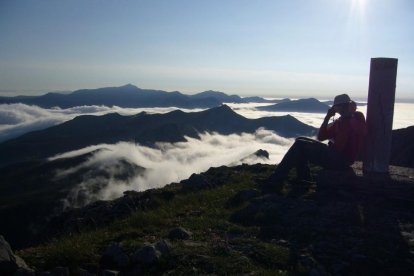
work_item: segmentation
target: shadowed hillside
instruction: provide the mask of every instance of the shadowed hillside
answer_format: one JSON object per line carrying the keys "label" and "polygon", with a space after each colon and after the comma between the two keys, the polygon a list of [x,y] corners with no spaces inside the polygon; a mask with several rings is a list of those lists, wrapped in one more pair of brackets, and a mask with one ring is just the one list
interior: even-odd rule
{"label": "shadowed hillside", "polygon": [[[92,190],[97,194],[108,185],[113,185],[118,180],[125,182],[144,173],[145,169],[123,159],[117,160],[117,162],[109,165],[91,166],[84,165],[87,160],[93,156],[95,152],[85,154],[71,158],[63,158],[48,162],[36,161],[16,164],[0,169],[0,234],[5,235],[18,247],[34,242],[33,238],[44,230],[44,224],[49,217],[61,213],[66,207],[81,206],[92,201],[90,197],[82,194]],[[81,165],[80,169],[70,173],[62,173]],[[88,186],[83,188],[79,186],[83,181],[94,180],[87,182]]]}
{"label": "shadowed hillside", "polygon": [[262,191],[259,184],[272,173],[274,166],[262,165],[212,168],[205,173],[194,175],[180,183],[173,183],[163,188],[139,193],[131,191],[125,193],[124,197],[110,202],[98,202],[84,208],[68,212],[53,220],[49,226],[49,238],[57,234],[64,235],[41,246],[17,252],[30,266],[38,271],[52,270],[56,267],[65,267],[73,273],[84,271],[98,273],[108,269],[135,274],[240,274],[343,275],[411,275],[414,271],[413,244],[414,226],[414,183],[409,177],[414,171],[395,167],[391,168],[391,179],[381,178],[371,179],[363,177],[360,170],[361,165],[357,164],[352,172],[312,171],[316,181],[308,183],[296,182],[293,172],[281,190],[270,193]]}

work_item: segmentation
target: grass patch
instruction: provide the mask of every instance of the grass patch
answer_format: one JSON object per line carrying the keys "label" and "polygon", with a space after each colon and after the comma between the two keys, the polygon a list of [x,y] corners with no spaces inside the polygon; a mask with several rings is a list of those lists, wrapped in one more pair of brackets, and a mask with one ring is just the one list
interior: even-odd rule
{"label": "grass patch", "polygon": [[[229,218],[232,213],[243,206],[231,209],[226,206],[227,201],[241,190],[255,187],[254,178],[267,176],[269,172],[263,171],[256,174],[246,171],[224,177],[222,172],[216,171],[217,179],[229,179],[225,184],[215,188],[177,193],[173,198],[166,199],[161,197],[157,198],[158,205],[155,209],[137,212],[124,219],[115,221],[108,225],[95,230],[88,230],[83,233],[65,236],[38,247],[18,252],[30,265],[40,270],[47,270],[57,266],[65,266],[75,269],[81,267],[87,267],[98,268],[100,257],[107,246],[112,242],[119,242],[127,253],[132,253],[146,243],[153,243],[166,237],[170,229],[177,226],[181,226],[192,232],[193,236],[191,241],[172,242],[172,248],[168,261],[161,262],[159,266],[160,271],[167,271],[172,270],[180,274],[214,273],[218,271],[225,274],[241,274],[255,271],[262,275],[285,275],[289,264],[288,249],[259,242],[255,238],[258,232],[257,227],[246,227],[229,222]],[[230,232],[245,238],[249,245],[245,248],[232,241],[226,233]]]}

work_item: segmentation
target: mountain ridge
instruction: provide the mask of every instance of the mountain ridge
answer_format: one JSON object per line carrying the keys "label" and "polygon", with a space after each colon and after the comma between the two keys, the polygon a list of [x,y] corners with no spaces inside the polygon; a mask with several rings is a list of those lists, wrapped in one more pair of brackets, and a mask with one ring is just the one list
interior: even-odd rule
{"label": "mountain ridge", "polygon": [[229,102],[240,103],[251,102],[266,102],[270,103],[279,102],[278,100],[268,100],[258,97],[252,97],[244,99],[237,95],[228,95],[222,92],[214,91],[210,90],[191,95],[184,94],[178,91],[168,92],[162,90],[146,89],[142,89],[130,84],[117,87],[107,87],[92,89],[81,89],[68,93],[63,94],[55,92],[51,92],[40,96],[30,96],[0,97],[0,104],[21,103],[32,105],[36,105],[45,108],[50,108],[54,107],[67,108],[85,105],[98,105],[115,106],[135,108],[142,107],[163,107],[196,108],[210,108],[219,106],[224,103]]}
{"label": "mountain ridge", "polygon": [[318,113],[326,113],[330,106],[314,98],[308,98],[306,99],[302,99],[282,102],[274,104],[269,106],[257,107],[258,110],[271,111],[297,112]]}
{"label": "mountain ridge", "polygon": [[311,136],[316,133],[316,129],[301,122],[290,116],[270,117],[255,119],[248,119],[234,112],[230,107],[225,105],[218,107],[198,112],[189,112],[175,111],[164,114],[156,114],[140,113],[136,115],[128,116],[112,113],[100,116],[88,115],[79,116],[71,120],[49,128],[28,133],[16,138],[0,143],[0,166],[23,161],[27,161],[39,158],[45,158],[57,154],[82,148],[87,146],[105,143],[114,143],[122,141],[127,141],[149,146],[157,142],[178,142],[185,141],[185,136],[198,138],[198,133],[209,132],[215,132],[226,135],[236,133],[252,133],[261,127],[274,131],[279,135],[284,137]]}

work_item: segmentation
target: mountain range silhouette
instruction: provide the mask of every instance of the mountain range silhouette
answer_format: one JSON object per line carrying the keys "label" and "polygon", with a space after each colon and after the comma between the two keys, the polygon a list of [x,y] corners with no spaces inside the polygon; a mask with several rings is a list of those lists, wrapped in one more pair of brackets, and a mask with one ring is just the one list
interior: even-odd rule
{"label": "mountain range silhouette", "polygon": [[301,122],[289,115],[277,117],[265,117],[257,119],[248,119],[238,114],[226,105],[199,112],[192,112],[188,113],[178,110],[163,114],[149,114],[144,112],[131,116],[124,116],[114,113],[101,116],[83,115],[56,126],[41,130],[28,133],[0,144],[0,166],[15,163],[50,157],[57,154],[78,149],[97,144],[106,143],[110,144],[122,141],[138,143],[142,145],[151,146],[158,142],[174,142],[185,141],[185,136],[197,138],[199,133],[208,132],[215,132],[225,135],[236,133],[254,133],[259,127],[274,131],[279,135],[285,137],[310,136],[315,134],[316,129]]}
{"label": "mountain range silhouette", "polygon": [[94,89],[83,89],[67,94],[53,92],[38,96],[0,97],[0,104],[22,103],[30,105],[36,105],[45,108],[50,108],[54,107],[67,108],[78,106],[91,105],[97,105],[114,106],[134,108],[143,107],[169,107],[173,106],[181,108],[208,108],[220,106],[223,103],[229,102],[238,103],[254,102],[269,103],[280,102],[277,100],[267,100],[260,97],[254,97],[242,98],[237,95],[228,95],[222,92],[212,91],[207,91],[192,95],[187,95],[177,91],[172,92],[168,92],[160,90],[144,89],[139,88],[131,84],[118,87],[109,87]]}

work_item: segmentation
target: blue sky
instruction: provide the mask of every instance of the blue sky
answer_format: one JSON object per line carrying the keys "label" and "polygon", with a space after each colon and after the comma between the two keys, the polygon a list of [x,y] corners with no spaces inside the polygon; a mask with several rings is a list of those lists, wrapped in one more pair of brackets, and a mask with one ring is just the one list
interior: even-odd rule
{"label": "blue sky", "polygon": [[212,89],[232,94],[276,97],[281,96],[313,96],[330,98],[338,93],[347,92],[355,97],[365,97],[368,89],[370,57],[390,57],[399,59],[397,82],[397,98],[414,98],[414,0],[357,0],[215,1],[154,0],[150,1],[79,1],[75,0],[47,1],[25,1],[1,0],[0,5],[0,94],[37,94],[50,91],[58,91],[121,85],[131,83],[140,87],[194,93]]}

